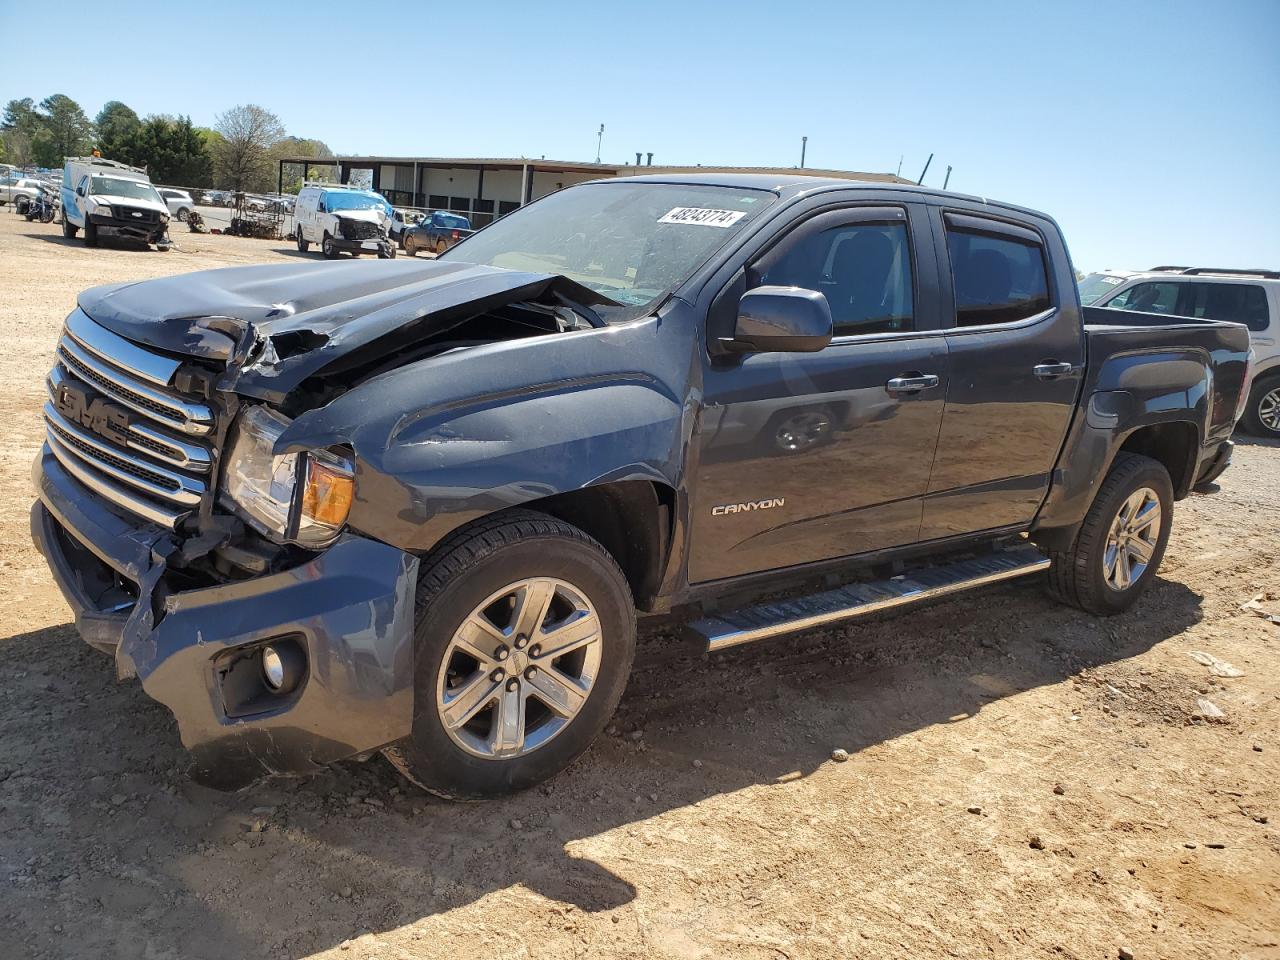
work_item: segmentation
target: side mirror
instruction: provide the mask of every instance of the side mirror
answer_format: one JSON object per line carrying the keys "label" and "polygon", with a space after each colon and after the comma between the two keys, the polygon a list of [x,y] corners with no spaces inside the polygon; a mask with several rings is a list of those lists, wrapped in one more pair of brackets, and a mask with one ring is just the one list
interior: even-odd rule
{"label": "side mirror", "polygon": [[76,188],[76,194],[81,197],[85,197],[85,190],[83,186],[81,186]]}
{"label": "side mirror", "polygon": [[795,287],[763,286],[747,291],[740,299],[735,331],[729,348],[738,352],[818,352],[829,344],[833,335],[833,323],[829,303],[821,292]]}

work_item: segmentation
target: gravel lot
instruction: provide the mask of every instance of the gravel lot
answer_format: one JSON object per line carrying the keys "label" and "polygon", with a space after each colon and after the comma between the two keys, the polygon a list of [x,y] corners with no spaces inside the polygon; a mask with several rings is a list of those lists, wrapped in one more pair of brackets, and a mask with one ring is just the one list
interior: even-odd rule
{"label": "gravel lot", "polygon": [[[357,957],[897,958],[990,957],[1280,959],[1280,627],[1240,607],[1255,596],[1280,615],[1280,446],[1244,439],[1218,493],[1181,502],[1162,577],[1133,612],[1104,622],[1052,604],[1030,583],[960,598],[900,617],[705,658],[652,629],[613,730],[576,766],[544,788],[496,804],[451,806],[416,794],[381,759],[225,795],[191,784],[171,717],[81,642],[28,534],[31,462],[41,441],[42,384],[60,323],[80,290],[93,284],[298,256],[288,244],[182,233],[171,253],[62,240],[57,225],[32,224],[0,210],[0,313],[3,437],[0,441],[0,685],[0,938],[6,957],[151,958]],[[1193,651],[1233,664],[1244,676],[1216,678]],[[1197,714],[1208,699],[1226,715],[1210,723]]]}

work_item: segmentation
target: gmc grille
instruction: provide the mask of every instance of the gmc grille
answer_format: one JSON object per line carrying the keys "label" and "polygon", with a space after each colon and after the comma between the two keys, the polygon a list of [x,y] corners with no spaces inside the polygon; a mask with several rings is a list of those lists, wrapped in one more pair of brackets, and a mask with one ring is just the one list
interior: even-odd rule
{"label": "gmc grille", "polygon": [[77,309],[68,319],[57,347],[56,363],[47,380],[49,399],[44,408],[47,445],[64,469],[92,492],[142,518],[173,529],[211,493],[214,482],[214,450],[208,440],[216,426],[216,410],[201,398],[183,394],[170,385],[182,361],[152,352],[101,327]]}

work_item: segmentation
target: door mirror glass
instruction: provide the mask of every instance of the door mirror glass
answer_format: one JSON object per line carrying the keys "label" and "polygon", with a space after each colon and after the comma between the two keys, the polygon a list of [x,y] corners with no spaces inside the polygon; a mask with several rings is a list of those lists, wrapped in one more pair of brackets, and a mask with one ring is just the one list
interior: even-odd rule
{"label": "door mirror glass", "polygon": [[81,197],[85,197],[85,187],[81,184],[76,190],[76,194]]}
{"label": "door mirror glass", "polygon": [[818,352],[830,343],[833,333],[832,314],[826,297],[820,292],[797,287],[762,286],[746,292],[740,300],[732,347],[739,352]]}

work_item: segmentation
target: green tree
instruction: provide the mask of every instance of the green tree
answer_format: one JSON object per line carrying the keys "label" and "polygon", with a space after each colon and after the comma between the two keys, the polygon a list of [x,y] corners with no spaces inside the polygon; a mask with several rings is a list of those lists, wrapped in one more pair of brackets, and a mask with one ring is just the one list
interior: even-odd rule
{"label": "green tree", "polygon": [[[93,125],[77,102],[62,94],[54,94],[41,101],[38,111],[41,129],[50,135],[39,146],[35,135],[32,139],[32,147],[37,156],[37,162],[47,166],[61,166],[63,157],[83,154],[89,150],[93,140]],[[50,147],[56,158],[53,162],[47,162]]]}
{"label": "green tree", "polygon": [[0,119],[0,130],[7,132],[19,132],[30,140],[41,125],[41,119],[35,108],[33,99],[29,97],[9,100],[4,109],[3,119]]}
{"label": "green tree", "polygon": [[264,191],[272,188],[275,180],[270,157],[270,148],[285,136],[285,130],[278,116],[259,106],[251,104],[236,106],[218,116],[215,128],[222,137],[215,159],[219,179],[234,190]]}
{"label": "green tree", "polygon": [[146,162],[136,154],[142,123],[135,111],[120,101],[108,101],[95,118],[98,148],[104,157],[126,163],[138,165]]}

